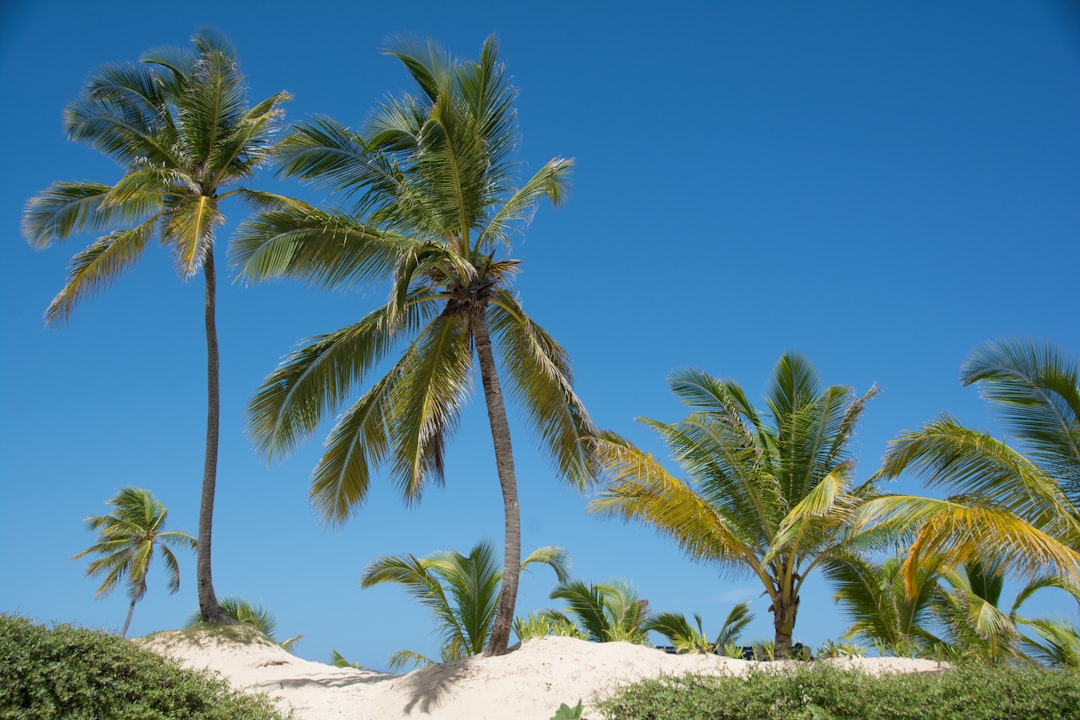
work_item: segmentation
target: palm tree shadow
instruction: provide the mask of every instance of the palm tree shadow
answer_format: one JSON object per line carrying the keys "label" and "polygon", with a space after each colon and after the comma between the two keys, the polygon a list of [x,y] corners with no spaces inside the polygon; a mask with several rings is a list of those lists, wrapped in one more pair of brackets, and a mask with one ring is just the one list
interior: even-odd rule
{"label": "palm tree shadow", "polygon": [[456,682],[472,675],[472,657],[464,660],[440,664],[414,671],[402,678],[404,688],[410,697],[404,709],[409,715],[418,707],[421,712],[430,713],[432,709],[440,706],[444,698]]}
{"label": "palm tree shadow", "polygon": [[313,676],[309,673],[292,677],[279,677],[260,684],[266,690],[312,687],[331,688],[343,688],[360,685],[372,685],[397,679],[401,676],[393,674],[368,671],[358,671],[354,673],[346,673],[336,672]]}

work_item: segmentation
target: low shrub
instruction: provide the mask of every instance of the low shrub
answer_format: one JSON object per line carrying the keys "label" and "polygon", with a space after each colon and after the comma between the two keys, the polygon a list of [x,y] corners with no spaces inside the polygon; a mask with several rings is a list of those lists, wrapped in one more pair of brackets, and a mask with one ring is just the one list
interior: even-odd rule
{"label": "low shrub", "polygon": [[108,718],[114,720],[276,720],[285,718],[264,695],[249,695],[232,690],[223,678],[210,673],[185,669],[178,662],[141,648],[115,635],[64,625],[46,627],[19,616],[0,614],[0,720],[35,720]]}
{"label": "low shrub", "polygon": [[1050,718],[1073,720],[1080,718],[1080,676],[1075,672],[1027,667],[964,666],[932,673],[888,674],[876,677],[856,671],[813,665],[784,672],[756,669],[744,677],[688,676],[645,681],[619,689],[610,699],[598,704],[598,710],[606,720],[772,720],[955,720],[1046,720]]}

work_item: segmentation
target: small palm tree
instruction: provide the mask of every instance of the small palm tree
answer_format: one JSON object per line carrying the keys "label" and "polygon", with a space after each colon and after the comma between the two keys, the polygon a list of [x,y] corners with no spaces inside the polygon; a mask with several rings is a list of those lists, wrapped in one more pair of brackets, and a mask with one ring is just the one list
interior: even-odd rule
{"label": "small palm tree", "polygon": [[[264,382],[249,408],[249,425],[258,450],[268,457],[287,453],[346,401],[353,386],[368,382],[368,390],[338,418],[313,475],[311,494],[316,507],[329,522],[342,522],[366,501],[371,475],[387,462],[406,502],[418,501],[427,482],[444,479],[444,450],[469,396],[477,367],[486,405],[504,507],[505,533],[502,593],[488,653],[505,653],[514,616],[521,552],[517,480],[502,385],[505,381],[561,476],[580,488],[594,477],[582,439],[593,433],[589,418],[574,390],[568,353],[528,315],[511,287],[520,261],[509,256],[511,237],[526,225],[539,201],[561,202],[567,190],[572,161],[553,158],[520,186],[516,186],[517,163],[510,157],[517,140],[515,97],[493,39],[485,42],[478,63],[453,60],[432,43],[414,48],[404,43],[389,53],[403,62],[420,93],[386,101],[377,111],[363,136],[327,118],[301,125],[282,144],[282,172],[358,198],[350,209],[327,211],[308,206],[293,206],[246,223],[232,249],[244,279],[255,281],[287,276],[345,290],[366,283],[392,286],[387,303],[352,325],[312,339],[288,357]],[[397,348],[404,348],[394,366],[374,383],[370,374]]]}
{"label": "small palm tree", "polygon": [[939,592],[939,574],[924,568],[920,572],[914,593],[909,596],[902,571],[903,558],[893,557],[878,563],[852,553],[839,553],[824,564],[823,573],[836,589],[834,599],[845,611],[852,623],[840,638],[870,643],[898,657],[933,657],[944,643],[932,630],[936,622],[935,601]]}
{"label": "small palm tree", "polygon": [[749,609],[749,602],[743,602],[735,605],[729,613],[716,638],[711,641],[704,632],[701,617],[697,614],[693,615],[696,627],[692,626],[684,615],[672,612],[661,612],[652,617],[645,625],[646,630],[655,632],[667,638],[676,651],[682,653],[696,652],[701,653],[720,652],[737,642],[741,633],[754,618]]}
{"label": "small palm tree", "polygon": [[[567,612],[574,618],[585,639],[595,642],[625,642],[644,644],[648,642],[647,630],[651,617],[648,601],[640,598],[636,590],[627,581],[617,580],[606,583],[594,584],[576,580],[568,580],[560,583],[551,593],[550,598],[565,600],[568,604]],[[547,613],[555,624],[571,622],[567,615],[550,609]]]}
{"label": "small palm tree", "polygon": [[[261,605],[255,605],[240,597],[228,596],[220,599],[219,604],[223,612],[238,623],[249,625],[257,629],[288,652],[293,652],[303,635],[301,634],[279,641],[275,637],[277,630],[277,619],[272,613]],[[203,621],[200,611],[196,611],[189,619],[186,627],[192,627]]]}
{"label": "small palm tree", "polygon": [[180,579],[178,562],[171,548],[195,549],[197,540],[185,532],[164,530],[168,511],[148,490],[130,487],[126,487],[106,503],[113,508],[108,515],[86,517],[87,528],[98,533],[97,542],[71,559],[79,559],[91,554],[102,556],[90,562],[86,576],[105,575],[97,591],[97,598],[108,596],[121,582],[126,582],[130,604],[120,635],[126,636],[136,604],[147,592],[147,576],[156,551],[159,551],[169,573],[169,591],[174,594],[179,588]]}
{"label": "small palm tree", "polygon": [[692,411],[687,419],[673,424],[644,420],[661,435],[690,478],[685,480],[669,474],[655,458],[610,432],[596,439],[596,458],[608,482],[591,507],[593,511],[647,524],[674,540],[691,558],[713,564],[727,572],[748,571],[759,579],[772,604],[777,655],[788,656],[803,582],[815,568],[846,545],[853,512],[876,491],[871,483],[853,487],[851,476],[855,461],[846,447],[868,400],[876,394],[876,388],[859,397],[840,385],[823,389],[811,364],[799,355],[783,355],[775,369],[764,413],[752,407],[739,383],[687,369],[671,376],[671,389]]}
{"label": "small palm tree", "polygon": [[947,570],[974,561],[992,563],[998,571],[1033,579],[1045,575],[1060,575],[1080,582],[1080,365],[1054,345],[1020,341],[992,341],[979,346],[963,364],[962,383],[977,384],[1011,433],[1015,447],[986,433],[963,426],[948,414],[891,442],[879,475],[892,480],[910,469],[923,476],[930,487],[945,487],[953,494],[944,499],[891,495],[868,502],[861,510],[858,522],[915,538],[904,565],[909,591],[916,585],[919,566],[942,563]]}
{"label": "small palm tree", "polygon": [[169,49],[147,53],[140,65],[102,67],[90,77],[81,96],[66,108],[64,122],[69,139],[86,143],[119,163],[125,174],[116,184],[57,182],[29,201],[23,219],[23,233],[29,243],[40,249],[83,232],[109,231],[72,258],[67,282],[46,310],[47,322],[65,322],[80,301],[103,290],[140,258],[155,237],[174,254],[179,275],[186,280],[201,272],[205,279],[208,414],[198,534],[197,581],[202,618],[216,622],[229,621],[218,607],[211,573],[212,519],[216,482],[220,405],[216,299],[215,234],[226,219],[219,205],[232,195],[264,209],[288,202],[283,198],[241,187],[272,154],[272,135],[283,113],[278,106],[290,96],[281,92],[250,106],[235,50],[222,35],[203,29],[193,38],[194,52]]}
{"label": "small palm tree", "polygon": [[[453,661],[481,653],[493,629],[500,593],[502,578],[496,549],[488,542],[477,543],[467,556],[455,551],[436,553],[425,558],[419,558],[411,554],[381,557],[369,564],[362,575],[361,586],[365,588],[388,582],[402,585],[409,594],[431,610],[436,616],[439,626],[437,630],[442,639],[440,662]],[[551,567],[560,581],[567,578],[568,557],[562,548],[547,546],[534,551],[520,563],[520,571],[537,562]],[[420,666],[436,664],[434,660],[414,651],[400,650],[388,660],[391,670],[404,667],[411,663]]]}

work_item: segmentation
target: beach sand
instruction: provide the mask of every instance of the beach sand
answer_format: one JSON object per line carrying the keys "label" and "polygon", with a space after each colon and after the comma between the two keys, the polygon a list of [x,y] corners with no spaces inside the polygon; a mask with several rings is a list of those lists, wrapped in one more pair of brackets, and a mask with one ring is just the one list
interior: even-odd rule
{"label": "beach sand", "polygon": [[[663,675],[745,673],[754,663],[704,654],[670,655],[652,648],[624,643],[591,643],[571,638],[553,637],[531,640],[502,657],[477,657],[418,670],[402,675],[336,667],[300,659],[261,637],[245,643],[167,631],[138,641],[149,649],[176,658],[191,668],[208,668],[222,674],[236,688],[266,693],[284,708],[292,708],[298,720],[456,720],[463,717],[472,720],[550,720],[562,702],[574,707],[579,700],[585,701],[585,718],[596,717],[589,707],[620,684]],[[891,658],[856,658],[830,662],[872,673],[934,671],[941,667],[934,661]]]}

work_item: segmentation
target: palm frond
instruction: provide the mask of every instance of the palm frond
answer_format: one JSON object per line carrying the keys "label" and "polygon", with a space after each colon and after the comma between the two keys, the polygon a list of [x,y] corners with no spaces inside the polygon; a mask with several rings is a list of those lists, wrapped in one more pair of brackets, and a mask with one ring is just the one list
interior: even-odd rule
{"label": "palm frond", "polygon": [[153,237],[155,220],[151,219],[131,229],[115,231],[99,239],[73,257],[69,264],[69,275],[64,287],[52,301],[44,314],[48,322],[66,322],[75,308],[85,297],[95,295],[110,285],[125,270],[137,261]]}
{"label": "palm frond", "polygon": [[36,248],[46,248],[54,242],[67,239],[70,235],[87,231],[100,231],[119,219],[126,217],[123,207],[104,202],[112,188],[108,184],[56,182],[27,202],[22,221],[22,232],[27,241]]}
{"label": "palm frond", "polygon": [[579,488],[587,487],[596,478],[586,442],[596,431],[583,404],[574,390],[569,355],[553,338],[526,315],[515,297],[505,290],[499,290],[489,306],[492,332],[505,359],[505,372],[510,377],[509,392],[512,399],[523,407],[536,435],[541,438],[541,447],[550,453],[554,465],[560,475]]}

